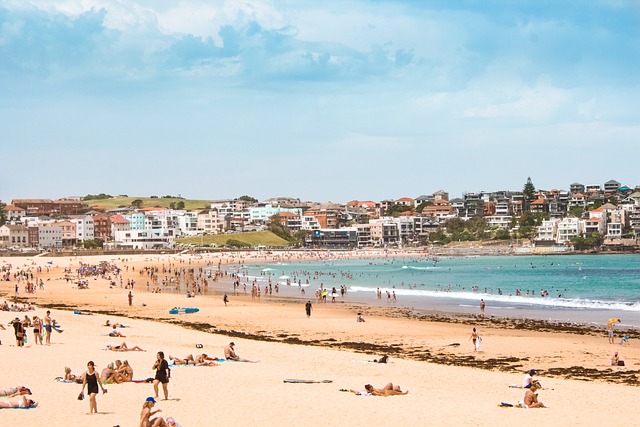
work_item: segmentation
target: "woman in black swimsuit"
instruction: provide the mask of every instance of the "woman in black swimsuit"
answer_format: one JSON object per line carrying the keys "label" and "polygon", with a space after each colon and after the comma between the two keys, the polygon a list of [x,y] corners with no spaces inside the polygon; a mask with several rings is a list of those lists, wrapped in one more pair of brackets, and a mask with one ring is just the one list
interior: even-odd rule
{"label": "woman in black swimsuit", "polygon": [[89,361],[87,365],[88,371],[83,374],[83,378],[82,389],[80,394],[79,399],[85,398],[83,394],[85,385],[87,385],[87,393],[89,396],[90,410],[90,414],[98,413],[97,408],[96,396],[98,393],[98,385],[102,390],[103,394],[106,393],[106,389],[104,388],[97,372],[95,369],[95,365],[93,361]]}
{"label": "woman in black swimsuit", "polygon": [[158,384],[162,382],[163,391],[165,400],[169,399],[168,398],[168,385],[170,374],[168,363],[164,358],[164,353],[161,351],[157,353],[157,359],[152,368],[156,370],[155,378],[153,382],[155,397],[158,398]]}

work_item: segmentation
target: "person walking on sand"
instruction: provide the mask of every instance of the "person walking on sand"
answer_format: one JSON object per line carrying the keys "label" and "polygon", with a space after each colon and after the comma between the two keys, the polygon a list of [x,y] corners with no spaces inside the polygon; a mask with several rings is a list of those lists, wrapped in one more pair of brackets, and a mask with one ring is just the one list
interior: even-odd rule
{"label": "person walking on sand", "polygon": [[132,292],[130,291],[129,290],[128,297],[128,303],[130,307],[132,306],[133,296]]}
{"label": "person walking on sand", "polygon": [[157,359],[152,368],[152,369],[156,370],[155,378],[153,382],[155,397],[158,398],[158,392],[159,394],[158,386],[161,382],[163,387],[164,399],[167,400],[168,398],[168,385],[170,376],[170,372],[169,368],[168,363],[164,358],[164,354],[161,350],[157,354]]}
{"label": "person walking on sand", "polygon": [[485,304],[484,299],[481,299],[480,304],[480,308],[481,316],[484,317],[485,308]]}
{"label": "person walking on sand", "polygon": [[225,306],[227,306],[227,305],[229,301],[228,295],[225,293],[223,297],[223,301]]}
{"label": "person walking on sand", "polygon": [[479,338],[479,336],[477,332],[475,327],[474,327],[471,334],[470,335],[469,340],[471,340],[473,345],[473,351],[474,353],[477,352],[477,342]]}
{"label": "person walking on sand", "polygon": [[78,398],[81,400],[84,398],[84,392],[85,384],[87,387],[87,393],[89,397],[90,409],[90,413],[88,414],[98,413],[96,397],[98,393],[98,385],[102,390],[104,395],[107,391],[103,386],[98,374],[95,369],[95,365],[93,361],[89,361],[87,365],[87,371],[82,375],[83,380],[81,393]]}
{"label": "person walking on sand", "polygon": [[312,305],[309,299],[305,305],[305,309],[307,318],[310,318],[312,309]]}

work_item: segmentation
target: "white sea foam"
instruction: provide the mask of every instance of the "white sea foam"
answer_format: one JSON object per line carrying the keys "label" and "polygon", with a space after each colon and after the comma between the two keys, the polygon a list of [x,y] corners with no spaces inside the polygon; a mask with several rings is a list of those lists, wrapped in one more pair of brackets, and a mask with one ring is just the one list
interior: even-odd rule
{"label": "white sea foam", "polygon": [[437,270],[441,269],[440,267],[430,266],[421,267],[413,266],[404,266],[401,268],[405,269],[420,270]]}
{"label": "white sea foam", "polygon": [[[467,292],[448,292],[428,290],[408,289],[400,288],[380,287],[382,292],[393,291],[399,296],[424,297],[450,299],[458,299],[479,301],[481,298],[488,302],[491,301],[514,304],[521,306],[538,306],[552,308],[589,309],[599,309],[640,312],[640,303],[627,303],[619,301],[592,300],[580,298],[568,299],[563,298],[541,297],[532,297],[501,295]],[[376,293],[376,288],[361,286],[351,286],[348,291],[354,293],[359,292]]]}

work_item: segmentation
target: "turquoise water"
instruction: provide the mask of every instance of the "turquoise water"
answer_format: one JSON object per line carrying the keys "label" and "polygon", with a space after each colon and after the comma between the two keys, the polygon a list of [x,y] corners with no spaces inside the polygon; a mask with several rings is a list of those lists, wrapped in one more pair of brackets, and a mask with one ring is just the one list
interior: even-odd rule
{"label": "turquoise water", "polygon": [[[299,290],[299,286],[286,286],[287,279],[296,284],[300,281],[310,297],[321,284],[326,288],[346,286],[348,290],[346,298],[361,301],[376,301],[376,289],[380,288],[386,303],[386,290],[396,293],[399,305],[409,305],[415,309],[477,312],[479,299],[485,299],[489,311],[502,315],[511,310],[520,310],[519,315],[555,318],[559,320],[593,321],[615,315],[629,319],[629,325],[640,325],[640,255],[551,255],[547,256],[509,256],[418,258],[385,258],[362,260],[339,260],[318,262],[284,263],[247,266],[240,274],[263,285],[269,281],[280,283],[280,289],[293,288]],[[546,291],[547,296],[541,296],[541,291]]]}

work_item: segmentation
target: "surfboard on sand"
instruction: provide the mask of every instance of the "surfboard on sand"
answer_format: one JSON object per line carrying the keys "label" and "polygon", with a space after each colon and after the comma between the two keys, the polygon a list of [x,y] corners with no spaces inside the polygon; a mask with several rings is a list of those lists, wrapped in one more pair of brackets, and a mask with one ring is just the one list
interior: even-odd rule
{"label": "surfboard on sand", "polygon": [[478,336],[478,337],[476,341],[476,351],[480,351],[482,341],[481,337]]}
{"label": "surfboard on sand", "polygon": [[332,380],[319,380],[301,379],[284,379],[283,382],[286,383],[332,383]]}
{"label": "surfboard on sand", "polygon": [[184,314],[195,313],[199,312],[199,308],[191,307],[187,307],[183,308],[179,307],[173,307],[175,308],[169,310],[170,315],[171,314]]}

